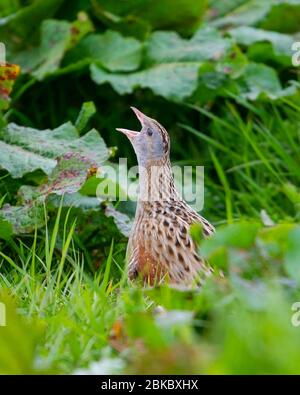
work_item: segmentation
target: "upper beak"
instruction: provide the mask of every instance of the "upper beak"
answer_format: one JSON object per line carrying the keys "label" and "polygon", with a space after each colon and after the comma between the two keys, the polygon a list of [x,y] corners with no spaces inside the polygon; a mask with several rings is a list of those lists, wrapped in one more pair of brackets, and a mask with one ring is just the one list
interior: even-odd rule
{"label": "upper beak", "polygon": [[[130,140],[134,139],[139,133],[139,132],[121,128],[116,128],[116,130],[121,132],[125,134],[129,139]],[[132,109],[139,120],[142,126],[143,127],[147,118],[148,117],[136,108],[135,107],[131,107],[131,109]]]}
{"label": "upper beak", "polygon": [[134,107],[130,107],[133,111],[137,117],[140,122],[143,127],[145,123],[145,122],[148,117],[139,110],[138,109]]}

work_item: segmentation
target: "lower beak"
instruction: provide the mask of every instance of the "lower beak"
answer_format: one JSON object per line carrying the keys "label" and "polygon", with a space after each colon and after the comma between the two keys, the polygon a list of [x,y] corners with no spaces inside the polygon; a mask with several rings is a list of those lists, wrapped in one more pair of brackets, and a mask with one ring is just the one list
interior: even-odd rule
{"label": "lower beak", "polygon": [[139,133],[139,132],[134,131],[126,129],[120,128],[116,128],[116,130],[121,132],[126,135],[129,139],[130,140],[134,139]]}

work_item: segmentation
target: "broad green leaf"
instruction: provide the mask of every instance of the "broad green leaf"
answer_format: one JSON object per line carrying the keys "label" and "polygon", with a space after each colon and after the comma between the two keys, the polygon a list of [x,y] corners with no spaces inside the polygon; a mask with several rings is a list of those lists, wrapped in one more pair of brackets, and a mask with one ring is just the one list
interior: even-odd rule
{"label": "broad green leaf", "polygon": [[85,59],[91,62],[96,62],[100,64],[109,71],[132,71],[137,69],[141,63],[142,45],[139,41],[131,37],[123,37],[120,33],[108,30],[103,34],[92,34],[84,38],[67,56],[65,62],[65,67],[70,67],[70,64],[81,62]]}
{"label": "broad green leaf", "polygon": [[118,211],[111,205],[110,205],[106,207],[104,212],[107,217],[112,217],[114,220],[115,224],[120,232],[121,233],[126,237],[129,237],[132,227],[132,222],[129,217],[125,214]]}
{"label": "broad green leaf", "polygon": [[[29,172],[41,168],[48,176],[47,181],[37,187],[22,186],[19,191],[19,206],[4,205],[0,212],[0,222],[5,221],[11,224],[14,234],[28,233],[44,224],[44,210],[43,205],[50,194],[62,195],[67,194],[73,194],[79,191],[90,175],[94,173],[95,169],[108,158],[109,152],[104,142],[96,130],[91,130],[80,138],[77,128],[69,122],[53,130],[46,130],[42,131],[30,128],[25,128],[10,123],[1,133],[0,150],[1,154],[0,159],[1,166],[10,172],[12,177],[18,178]],[[88,119],[86,112],[91,115],[91,102],[83,106],[78,123],[83,127]]]}
{"label": "broad green leaf", "polygon": [[295,228],[295,224],[289,223],[285,223],[287,224],[281,224],[274,226],[261,229],[259,233],[259,239],[263,240],[264,244],[271,243],[275,243],[282,247],[286,247],[287,240],[289,235]]}
{"label": "broad green leaf", "polygon": [[262,20],[266,17],[272,6],[273,0],[250,0],[237,7],[236,9],[230,10],[230,12],[222,17],[213,21],[213,25],[221,27],[224,26],[233,26],[244,25],[248,26],[250,25],[254,25]]}
{"label": "broad green leaf", "polygon": [[20,64],[22,68],[25,72],[30,73],[39,80],[41,80],[48,75],[52,74],[58,69],[66,51],[71,47],[73,47],[85,34],[92,30],[92,26],[90,22],[84,14],[82,14],[81,19],[77,20],[73,24],[66,21],[52,20],[44,20],[41,26],[41,41],[39,46],[27,49],[19,53],[14,56],[15,61]]}
{"label": "broad green leaf", "polygon": [[[229,51],[227,51],[226,55],[223,57],[216,63],[215,68],[216,72],[220,75],[216,76],[214,84],[218,86],[218,80],[222,80],[223,76],[228,76],[233,79],[239,78],[243,74],[248,63],[248,59],[243,53],[238,46],[232,45]],[[225,85],[226,81],[220,86],[221,87]]]}
{"label": "broad green leaf", "polygon": [[296,93],[296,86],[290,86],[283,89],[277,75],[275,70],[272,68],[263,64],[250,63],[246,67],[243,76],[243,80],[245,84],[241,89],[241,95],[245,98],[252,100],[262,99],[267,98],[274,100],[286,96],[290,96]]}
{"label": "broad green leaf", "polygon": [[[299,30],[300,2],[299,0],[250,0],[248,1],[222,17],[213,21],[213,25],[221,27],[244,25],[247,26],[257,26],[267,30],[274,30],[283,33],[296,32]],[[283,14],[285,17],[281,18]]]}
{"label": "broad green leaf", "polygon": [[79,41],[89,33],[93,31],[94,31],[94,26],[87,13],[83,11],[79,11],[77,15],[77,19],[76,19],[70,24],[71,32],[71,37],[69,43],[68,49],[70,49],[74,47]]}
{"label": "broad green leaf", "polygon": [[57,163],[56,158],[64,155],[68,153],[77,153],[92,160],[98,165],[107,159],[108,155],[108,151],[103,140],[96,130],[91,130],[80,138],[76,128],[69,122],[53,130],[48,129],[43,131],[31,128],[19,126],[15,124],[10,124],[0,132],[0,144],[0,166],[9,171],[13,178],[17,178],[21,177],[25,174],[33,171],[37,169],[42,169],[46,174],[50,174]]}
{"label": "broad green leaf", "polygon": [[[86,196],[82,195],[79,191],[74,193],[69,193],[64,195],[63,197],[63,201],[62,203],[64,207],[68,207],[79,208],[83,210],[84,211],[100,209],[100,202],[101,204],[103,200],[97,197]],[[61,204],[61,197],[57,195],[50,195],[48,199],[48,203],[52,204],[53,206],[58,208]]]}
{"label": "broad green leaf", "polygon": [[[247,59],[235,44],[231,38],[224,38],[215,28],[205,27],[198,30],[191,39],[184,39],[174,32],[154,32],[150,37],[146,45],[146,56],[145,69],[129,74],[109,73],[98,63],[91,64],[91,74],[92,78],[96,83],[102,84],[108,81],[119,94],[126,94],[131,93],[137,88],[149,88],[156,94],[171,100],[177,100],[181,101],[191,96],[197,90],[199,79],[199,70],[205,64],[211,64],[213,72],[218,73],[217,78],[220,82],[222,79],[221,88],[225,77],[237,78],[242,74],[247,63]],[[200,72],[201,78],[204,73]],[[215,75],[212,79],[216,80]]]}
{"label": "broad green leaf", "polygon": [[209,19],[214,18],[216,18],[224,15],[228,13],[238,7],[247,2],[249,0],[222,0],[224,1],[216,0],[209,0],[209,8],[208,12],[209,14]]}
{"label": "broad green leaf", "polygon": [[291,56],[275,54],[274,49],[271,43],[265,41],[263,42],[257,42],[248,47],[246,52],[249,60],[256,63],[268,64],[266,65],[272,64],[276,67],[278,65],[288,68],[291,67]]}
{"label": "broad green leaf", "polygon": [[239,223],[234,223],[222,228],[218,228],[218,232],[209,239],[202,242],[200,248],[201,254],[207,257],[216,251],[220,248],[249,248],[253,245],[259,229],[261,225],[255,222],[241,222]]}
{"label": "broad green leaf", "polygon": [[77,153],[68,153],[57,159],[57,164],[48,178],[46,182],[37,187],[32,187],[24,185],[19,189],[18,194],[22,203],[28,203],[38,200],[43,203],[47,197],[51,194],[63,195],[66,194],[75,194],[84,184],[96,168],[97,164],[90,158],[81,155]]}
{"label": "broad green leaf", "polygon": [[41,169],[47,174],[49,174],[56,164],[56,161],[54,160],[26,150],[16,145],[11,145],[0,140],[0,167],[5,169],[15,178],[20,178],[25,174],[33,171],[37,169]]}
{"label": "broad green leaf", "polygon": [[[71,35],[69,23],[64,21],[47,20],[43,22],[41,29],[42,29],[41,36],[41,46],[37,50],[38,55],[37,63],[37,67],[32,73],[33,76],[40,80],[58,68],[62,58],[65,50],[69,42]],[[27,55],[25,51],[24,55],[27,59],[28,53]]]}
{"label": "broad green leaf", "polygon": [[247,46],[259,42],[268,42],[272,44],[275,54],[279,56],[286,56],[290,59],[292,55],[291,47],[294,40],[291,36],[288,35],[256,28],[244,26],[229,30],[230,35],[236,39],[237,43]]}
{"label": "broad green leaf", "polygon": [[0,19],[0,31],[1,41],[4,41],[7,46],[8,52],[12,51],[15,47],[20,48],[25,47],[32,38],[34,34],[38,29],[42,20],[47,18],[51,18],[63,2],[63,0],[36,0],[27,6],[19,8],[18,11]]}
{"label": "broad green leaf", "polygon": [[89,174],[89,170],[92,168],[96,168],[97,163],[93,161],[92,157],[83,156],[77,153],[72,152],[65,155],[57,159],[57,164],[48,178],[48,182],[44,185],[40,186],[39,189],[41,194],[47,196],[52,193],[60,195],[67,193],[71,194],[77,192],[82,186],[85,182]]}
{"label": "broad green leaf", "polygon": [[108,73],[95,64],[91,64],[91,76],[94,82],[100,85],[107,82],[111,84],[116,91],[121,95],[131,93],[137,88],[149,88],[156,94],[172,100],[182,100],[188,97],[193,93],[197,86],[199,63],[175,62],[176,63],[160,64],[139,72],[128,74],[114,74]]}
{"label": "broad green leaf", "polygon": [[14,234],[29,233],[40,227],[44,225],[44,212],[43,205],[39,204],[39,202],[31,202],[22,206],[13,206],[9,204],[5,204],[0,211],[0,221],[7,221],[11,226]]}
{"label": "broad green leaf", "polygon": [[[13,233],[18,234],[32,232],[36,228],[43,226],[45,221],[44,214],[44,204],[49,195],[54,194],[58,195],[71,194],[72,197],[78,192],[89,176],[90,169],[97,165],[92,159],[82,156],[77,153],[68,153],[58,159],[57,164],[48,178],[47,182],[37,187],[23,185],[18,192],[20,203],[23,205],[13,206],[6,204],[0,211],[0,239],[1,237],[1,227],[2,221],[6,221],[12,227]],[[94,198],[97,202],[97,206],[99,206],[98,199]],[[70,201],[75,204],[76,200]],[[76,207],[79,207],[78,202]],[[10,230],[6,228],[5,230]]]}
{"label": "broad green leaf", "polygon": [[281,33],[297,33],[299,30],[300,8],[300,0],[272,0],[272,7],[266,18],[265,18],[257,25],[263,29],[277,31]]}
{"label": "broad green leaf", "polygon": [[232,45],[232,41],[227,38],[223,38],[221,34],[214,28],[205,27],[198,30],[191,39],[183,39],[175,32],[154,32],[150,37],[147,44],[147,55],[150,61],[154,63],[182,62],[197,61],[201,62],[207,60],[219,60]]}

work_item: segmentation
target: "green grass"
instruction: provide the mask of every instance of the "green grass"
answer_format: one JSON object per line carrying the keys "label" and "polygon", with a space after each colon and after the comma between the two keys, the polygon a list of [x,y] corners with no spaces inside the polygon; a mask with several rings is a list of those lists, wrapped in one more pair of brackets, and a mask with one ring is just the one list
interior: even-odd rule
{"label": "green grass", "polygon": [[[300,257],[299,244],[291,245],[293,232],[299,233],[299,228],[292,225],[279,225],[268,230],[253,222],[239,223],[219,229],[216,237],[202,244],[201,251],[215,267],[215,274],[201,290],[186,290],[171,288],[166,285],[143,289],[137,285],[128,284],[125,272],[118,281],[112,275],[112,268],[120,270],[114,255],[113,242],[103,268],[93,275],[87,273],[84,268],[83,256],[74,246],[72,239],[74,223],[64,222],[61,249],[54,247],[60,220],[59,210],[53,231],[47,232],[44,241],[35,234],[31,247],[20,241],[16,245],[19,255],[15,260],[1,252],[0,283],[2,290],[9,289],[9,298],[5,293],[1,295],[8,307],[7,327],[1,329],[0,346],[4,341],[6,345],[0,357],[0,368],[2,373],[71,373],[78,370],[94,368],[99,373],[269,373],[299,373],[299,329],[291,324],[292,304],[299,300],[299,277],[292,264]],[[12,302],[20,314],[16,315]],[[17,346],[21,351],[14,353]],[[220,277],[220,269],[225,275]]]}
{"label": "green grass", "polygon": [[[59,253],[55,250],[55,246],[60,218],[60,209],[51,235],[47,232],[44,240],[38,239],[36,233],[31,247],[26,246],[20,241],[18,248],[22,253],[15,262],[5,254],[1,253],[1,287],[10,289],[12,295],[28,321],[35,320],[40,323],[42,327],[47,329],[43,335],[43,340],[38,347],[38,353],[42,359],[36,366],[38,371],[43,366],[47,370],[50,366],[51,370],[69,372],[75,367],[98,357],[101,349],[106,343],[105,328],[112,324],[115,314],[111,315],[111,302],[113,289],[109,282],[109,271],[112,254],[107,257],[104,276],[98,272],[93,279],[85,273],[82,254],[75,250],[72,241],[74,230],[74,222],[69,228],[65,222],[62,245]],[[20,373],[29,372],[35,368],[31,366],[22,366]],[[7,356],[2,354],[0,364],[5,372],[5,361]],[[22,337],[25,343],[27,337],[33,334],[23,332]],[[7,331],[9,335],[11,324],[8,319]],[[36,362],[33,357],[32,364]],[[8,373],[14,372],[8,369]],[[111,316],[110,320],[106,319]]]}
{"label": "green grass", "polygon": [[[193,105],[192,108],[211,121],[209,134],[188,125],[180,125],[188,132],[210,147],[209,151],[211,159],[207,160],[208,164],[206,168],[208,197],[205,202],[207,210],[214,210],[213,205],[217,208],[215,214],[217,220],[220,215],[222,209],[229,222],[242,216],[259,218],[261,210],[265,210],[276,223],[285,220],[299,220],[299,210],[288,190],[294,186],[296,190],[300,182],[299,135],[297,131],[299,120],[300,109],[298,104],[287,101],[274,105],[270,105],[262,107],[250,107],[251,111],[240,109],[228,102],[219,116]],[[211,160],[214,165],[211,169]],[[219,204],[215,206],[217,200]]]}

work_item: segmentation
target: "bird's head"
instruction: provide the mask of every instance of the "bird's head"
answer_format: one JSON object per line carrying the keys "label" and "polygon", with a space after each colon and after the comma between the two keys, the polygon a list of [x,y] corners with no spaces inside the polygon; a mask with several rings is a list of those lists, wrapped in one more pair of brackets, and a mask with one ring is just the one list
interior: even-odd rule
{"label": "bird's head", "polygon": [[140,132],[119,128],[117,130],[125,134],[130,141],[135,151],[140,166],[146,166],[150,164],[155,164],[169,157],[170,145],[169,137],[167,131],[155,120],[147,116],[137,109],[133,107],[131,107],[141,124],[142,128]]}

